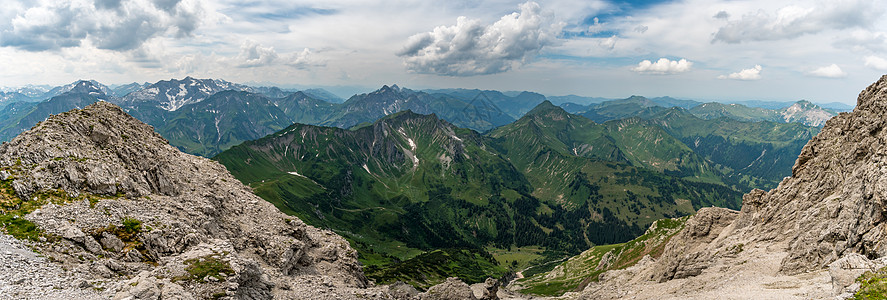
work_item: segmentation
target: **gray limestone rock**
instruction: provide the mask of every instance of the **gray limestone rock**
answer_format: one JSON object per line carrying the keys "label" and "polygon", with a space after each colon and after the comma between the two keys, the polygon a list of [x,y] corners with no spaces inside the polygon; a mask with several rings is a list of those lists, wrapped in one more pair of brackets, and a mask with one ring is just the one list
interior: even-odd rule
{"label": "gray limestone rock", "polygon": [[459,279],[455,277],[450,277],[444,282],[429,288],[427,292],[420,294],[420,298],[423,300],[474,300],[478,299],[474,295],[469,285],[463,282]]}
{"label": "gray limestone rock", "polygon": [[122,248],[125,246],[123,241],[116,236],[107,232],[103,232],[100,241],[102,246],[110,251],[119,252],[124,249]]}
{"label": "gray limestone rock", "polygon": [[[318,277],[329,283],[330,293],[346,298],[361,288],[368,286],[355,252],[343,238],[331,232],[311,227],[294,217],[284,215],[271,204],[255,195],[216,162],[180,152],[146,125],[128,115],[121,108],[106,102],[98,102],[84,108],[52,116],[0,147],[0,167],[20,198],[30,201],[35,193],[60,192],[64,204],[48,204],[25,216],[48,234],[60,237],[58,244],[36,244],[41,252],[58,259],[66,268],[82,270],[90,277],[118,281],[120,288],[106,290],[107,297],[144,299],[173,298],[177,299],[210,298],[221,291],[240,299],[267,299],[286,293],[280,290],[306,276]],[[211,274],[202,278],[190,278],[186,268],[198,262],[200,257],[217,257],[235,273]],[[187,279],[187,284],[170,284],[169,278],[178,277]],[[131,220],[127,229],[123,220]],[[139,226],[132,227],[134,218]],[[88,258],[103,257],[97,261]]]}
{"label": "gray limestone rock", "polygon": [[864,256],[856,253],[851,253],[833,262],[829,266],[829,274],[832,280],[832,285],[834,294],[838,295],[846,293],[852,294],[859,289],[859,283],[855,282],[859,276],[868,271],[874,272],[884,266],[883,263],[879,263],[875,261],[870,260]]}
{"label": "gray limestone rock", "polygon": [[667,244],[653,275],[655,281],[664,281],[698,275],[707,268],[715,256],[705,246],[714,239],[728,226],[734,221],[739,213],[730,209],[710,207],[700,209],[695,216],[691,217],[687,222],[684,229],[680,232]]}
{"label": "gray limestone rock", "polygon": [[388,292],[394,299],[401,300],[407,300],[418,299],[419,291],[414,287],[401,281],[398,281],[388,286]]}
{"label": "gray limestone rock", "polygon": [[496,295],[499,289],[499,281],[495,279],[491,278],[487,278],[484,282],[480,283],[473,284],[470,286],[475,297],[480,300],[497,300],[500,298]]}

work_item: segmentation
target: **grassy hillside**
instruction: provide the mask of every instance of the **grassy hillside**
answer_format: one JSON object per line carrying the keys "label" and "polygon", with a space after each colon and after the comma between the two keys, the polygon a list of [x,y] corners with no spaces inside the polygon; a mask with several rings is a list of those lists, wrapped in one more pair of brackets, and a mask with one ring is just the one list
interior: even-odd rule
{"label": "grassy hillside", "polygon": [[[688,215],[704,205],[738,208],[742,194],[721,184],[716,173],[688,148],[657,126],[633,121],[600,125],[543,103],[518,121],[485,135],[459,128],[432,115],[420,115],[408,111],[390,115],[374,123],[349,130],[296,124],[263,138],[237,145],[215,157],[240,180],[253,187],[256,193],[289,214],[295,215],[315,226],[330,228],[347,238],[358,251],[372,278],[382,281],[408,278],[412,267],[443,257],[419,255],[439,249],[461,249],[475,254],[464,256],[447,255],[455,275],[470,276],[463,271],[491,253],[500,268],[514,268],[576,254],[592,246],[625,242],[641,234],[654,220]],[[428,270],[427,278],[443,278],[441,269]],[[488,275],[500,274],[502,269],[483,267]],[[413,282],[421,287],[434,281]],[[533,255],[525,249],[539,249]]]}
{"label": "grassy hillside", "polygon": [[524,272],[526,278],[515,281],[521,293],[546,296],[558,296],[570,291],[580,291],[591,282],[598,281],[599,275],[607,271],[626,268],[634,265],[647,255],[653,258],[661,256],[665,246],[672,236],[682,230],[689,216],[679,218],[658,220],[641,236],[626,243],[597,246],[583,252],[558,265],[550,271],[537,273]]}
{"label": "grassy hillside", "polygon": [[680,140],[700,156],[713,163],[724,175],[724,179],[728,184],[741,191],[747,191],[753,188],[769,189],[774,187],[785,177],[791,175],[791,168],[804,145],[819,132],[819,128],[796,123],[752,122],[744,122],[726,118],[704,120],[694,116],[685,110],[677,108],[673,108],[650,117],[649,120]]}

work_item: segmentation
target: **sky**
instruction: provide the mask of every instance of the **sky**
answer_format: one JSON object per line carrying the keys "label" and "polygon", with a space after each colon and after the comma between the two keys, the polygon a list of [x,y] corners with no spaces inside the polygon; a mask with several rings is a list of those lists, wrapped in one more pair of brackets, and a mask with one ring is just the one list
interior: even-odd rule
{"label": "sky", "polygon": [[755,0],[618,1],[596,0],[475,1],[463,0],[244,0],[4,0],[0,10],[0,87],[33,84],[63,85],[81,79],[93,79],[108,85],[185,78],[217,78],[240,83],[283,86],[347,86],[370,91],[388,83],[411,88],[475,88],[508,91],[535,91],[549,96],[574,94],[584,96],[623,98],[631,95],[662,96],[701,100],[762,100],[854,103],[859,92],[887,72],[887,2],[860,0],[809,1]]}

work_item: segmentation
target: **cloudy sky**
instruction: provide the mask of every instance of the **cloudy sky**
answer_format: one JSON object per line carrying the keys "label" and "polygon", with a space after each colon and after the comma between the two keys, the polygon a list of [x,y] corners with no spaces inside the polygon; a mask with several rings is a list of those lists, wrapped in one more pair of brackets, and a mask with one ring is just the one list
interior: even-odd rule
{"label": "cloudy sky", "polygon": [[472,0],[241,0],[3,0],[0,17],[0,86],[18,86],[26,84],[64,84],[80,79],[94,79],[109,85],[193,76],[200,78],[219,78],[242,83],[263,83],[284,86],[358,86],[370,89],[392,83],[411,88],[471,88],[536,91],[548,95],[576,94],[585,96],[626,97],[630,95],[667,96],[704,100],[798,100],[855,102],[856,94],[887,71],[887,6],[879,1],[855,0],[808,1],[755,0],[617,1],[595,0],[476,1]]}

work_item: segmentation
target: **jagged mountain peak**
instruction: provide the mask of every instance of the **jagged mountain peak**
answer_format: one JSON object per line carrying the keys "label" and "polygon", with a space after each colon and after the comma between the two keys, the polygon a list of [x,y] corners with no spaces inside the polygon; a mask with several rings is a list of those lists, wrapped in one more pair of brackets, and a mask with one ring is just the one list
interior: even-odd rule
{"label": "jagged mountain peak", "polygon": [[406,88],[402,88],[395,84],[391,84],[393,85],[384,85],[379,89],[369,94],[389,94],[398,95],[403,93],[407,93],[411,92],[411,90]]}
{"label": "jagged mountain peak", "polygon": [[92,95],[102,99],[108,100],[107,96],[114,95],[110,88],[94,80],[85,80],[81,79],[66,85],[56,87],[42,95],[45,98],[50,98],[69,92],[88,94],[93,93]]}
{"label": "jagged mountain peak", "polygon": [[125,96],[122,103],[129,104],[143,102],[153,103],[158,107],[168,111],[175,111],[185,105],[199,102],[218,92],[226,90],[253,91],[250,87],[233,83],[219,79],[198,79],[188,76],[180,80],[176,79],[162,80],[148,86],[141,90],[130,93]]}
{"label": "jagged mountain peak", "polygon": [[546,100],[527,112],[524,118],[532,118],[537,119],[539,118],[557,120],[562,120],[566,118],[570,118],[572,115],[567,112],[562,108],[553,104],[550,101]]}
{"label": "jagged mountain peak", "polygon": [[73,93],[83,93],[98,96],[107,94],[102,90],[101,86],[97,85],[94,81],[81,80],[76,82],[73,87],[66,92]]}

